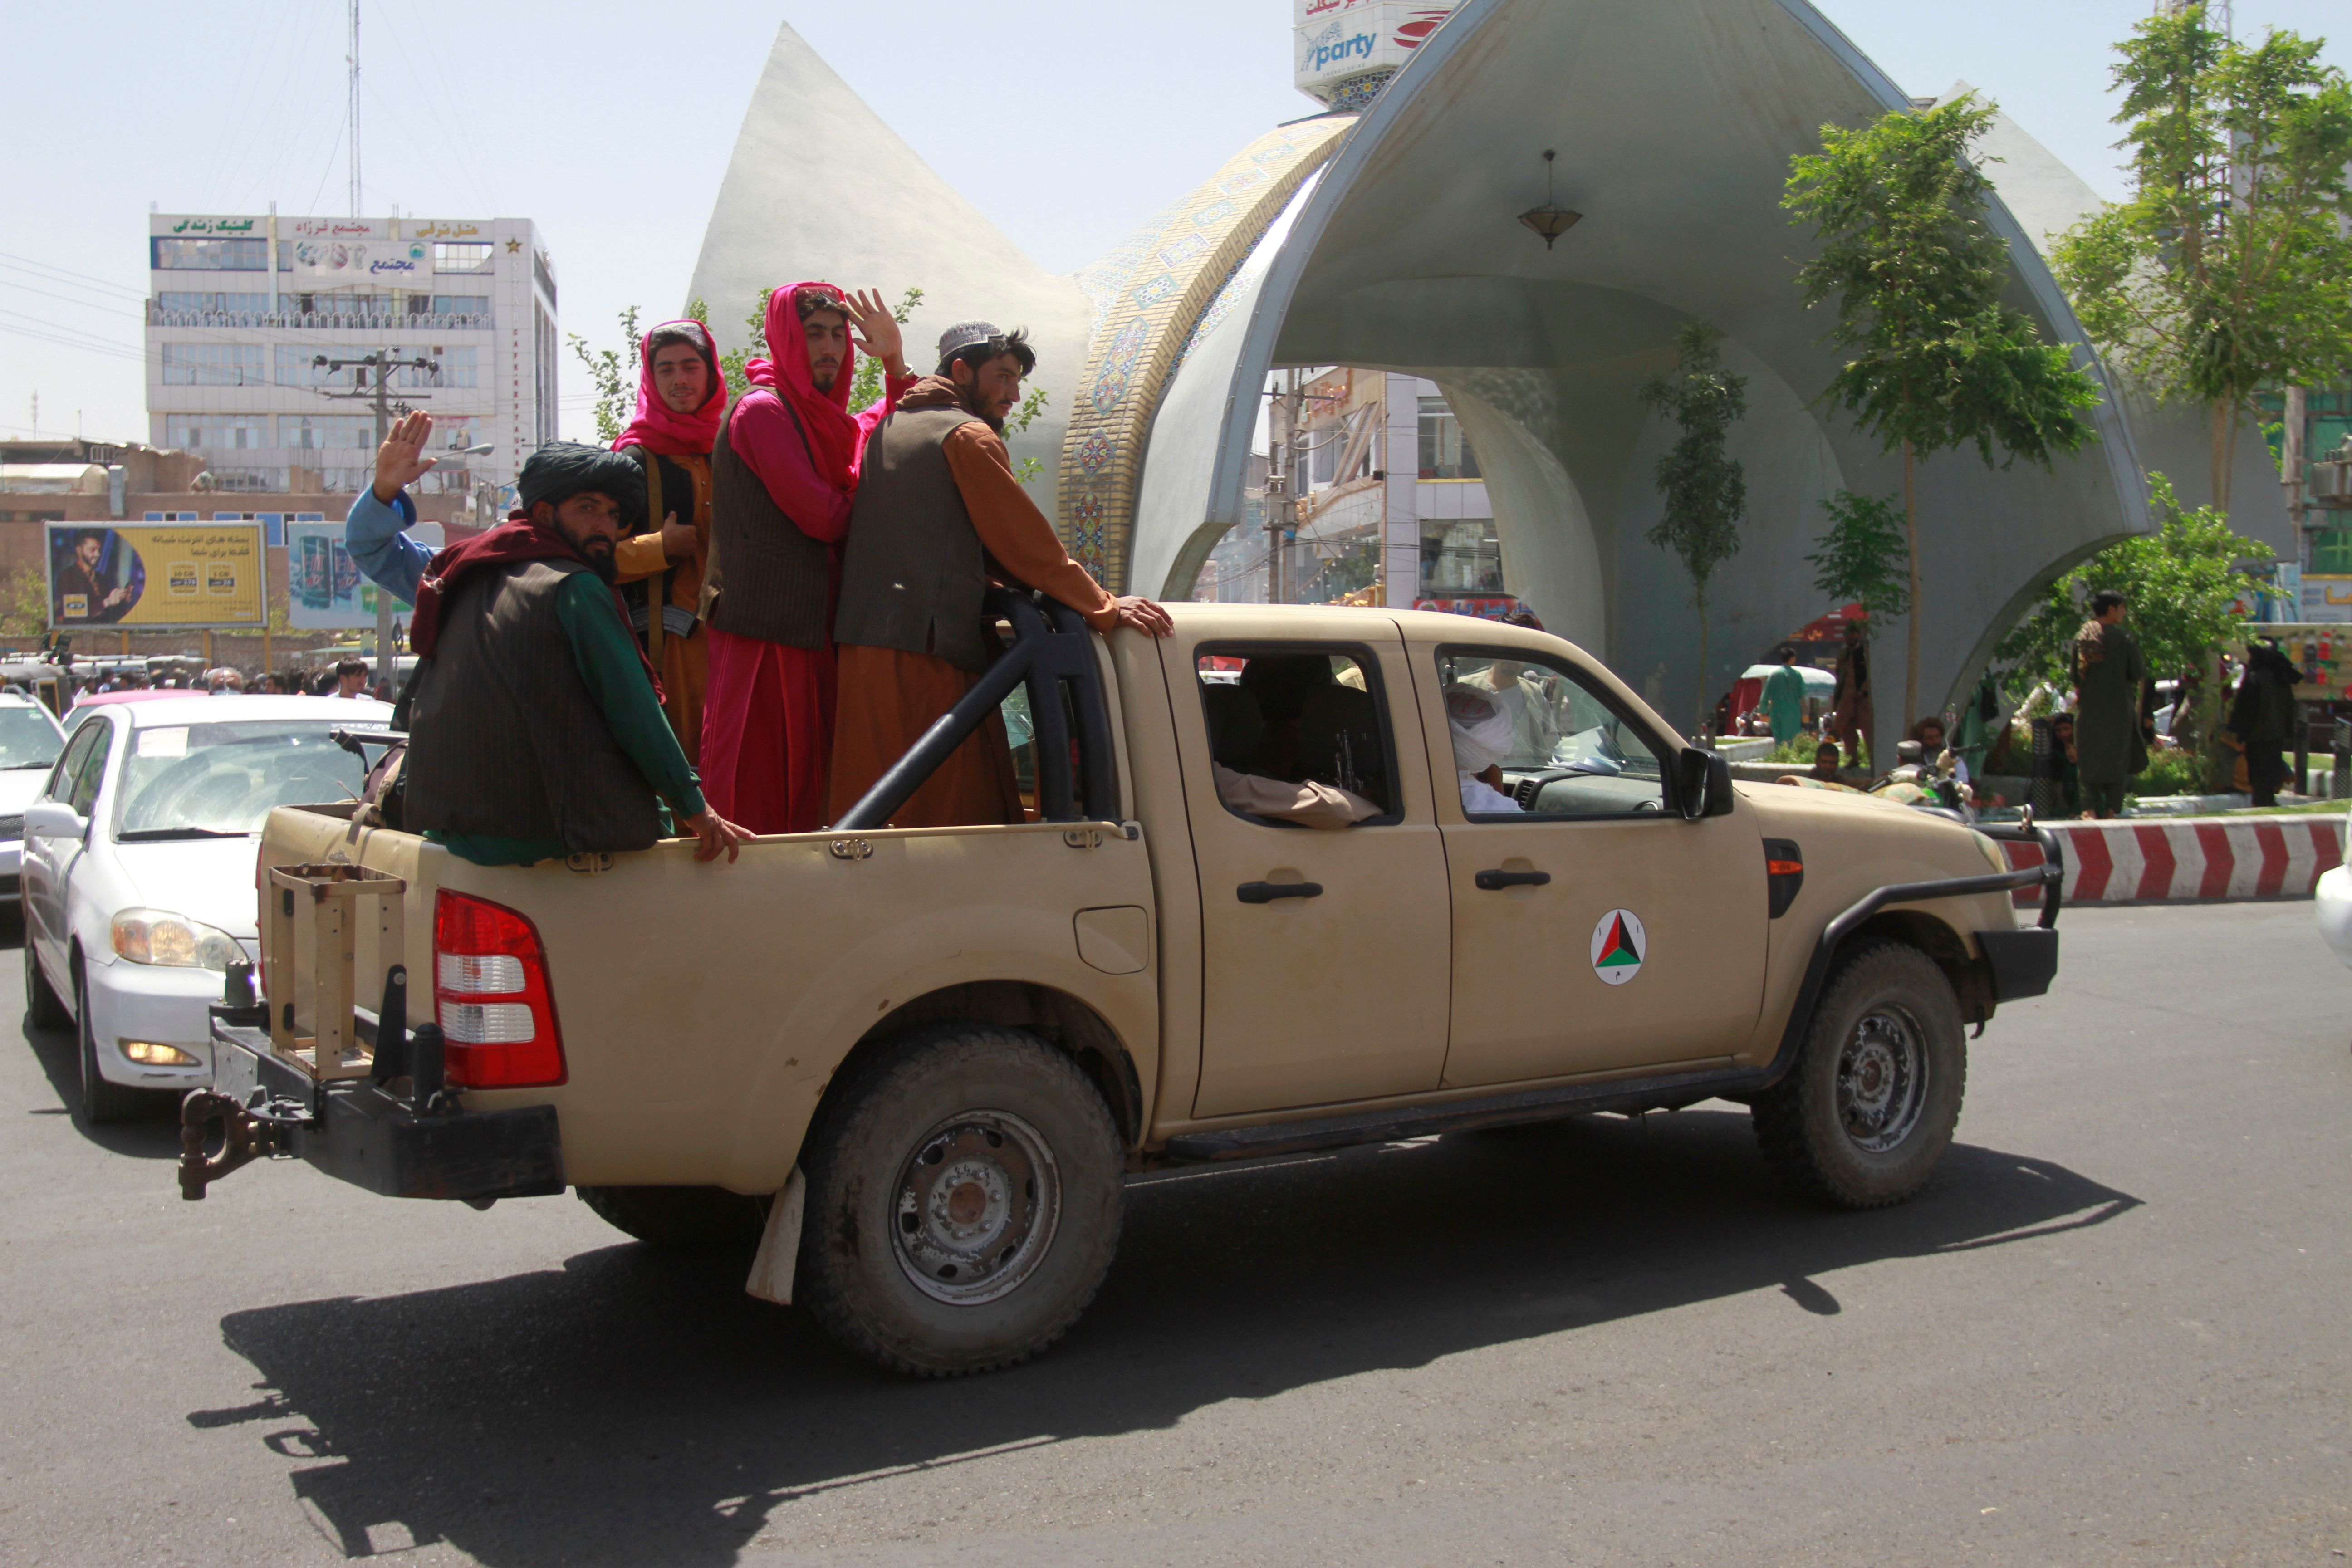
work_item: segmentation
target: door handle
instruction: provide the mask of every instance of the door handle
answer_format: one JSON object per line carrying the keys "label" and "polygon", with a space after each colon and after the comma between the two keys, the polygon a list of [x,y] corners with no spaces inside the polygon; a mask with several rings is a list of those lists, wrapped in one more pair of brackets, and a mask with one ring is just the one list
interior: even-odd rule
{"label": "door handle", "polygon": [[1550,873],[1539,870],[1523,870],[1485,869],[1475,873],[1474,879],[1476,888],[1482,890],[1497,890],[1515,886],[1547,886],[1551,880]]}
{"label": "door handle", "polygon": [[1265,904],[1279,899],[1320,897],[1324,890],[1322,885],[1315,882],[1276,883],[1262,881],[1242,883],[1236,888],[1237,898],[1244,903]]}

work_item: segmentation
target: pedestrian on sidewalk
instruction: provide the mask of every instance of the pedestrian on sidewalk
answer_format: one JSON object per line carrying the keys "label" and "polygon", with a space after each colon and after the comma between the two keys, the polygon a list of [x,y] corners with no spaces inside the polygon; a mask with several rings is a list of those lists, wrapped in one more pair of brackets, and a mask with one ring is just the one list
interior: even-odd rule
{"label": "pedestrian on sidewalk", "polygon": [[2090,596],[2089,615],[2075,636],[2071,647],[2072,676],[2076,695],[2076,756],[2085,818],[2109,819],[2122,812],[2126,784],[2147,767],[2148,737],[2143,729],[2143,690],[2148,673],[2135,637],[2122,625],[2127,605],[2122,593],[2108,588]]}
{"label": "pedestrian on sidewalk", "polygon": [[2252,806],[2274,806],[2286,769],[2282,752],[2291,740],[2294,712],[2294,689],[2300,674],[2272,638],[2251,645],[2246,668],[2232,702],[2228,725],[2244,746]]}

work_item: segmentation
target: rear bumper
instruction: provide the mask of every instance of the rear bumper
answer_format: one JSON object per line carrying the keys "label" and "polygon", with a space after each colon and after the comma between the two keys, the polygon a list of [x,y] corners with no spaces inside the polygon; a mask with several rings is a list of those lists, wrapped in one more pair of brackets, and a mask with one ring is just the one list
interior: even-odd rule
{"label": "rear bumper", "polygon": [[366,1079],[321,1086],[273,1056],[266,1031],[214,1021],[215,1089],[266,1126],[276,1152],[304,1159],[330,1175],[384,1196],[466,1200],[478,1204],[500,1198],[561,1194],[566,1185],[557,1111],[546,1105],[488,1111],[418,1110],[409,1101]]}

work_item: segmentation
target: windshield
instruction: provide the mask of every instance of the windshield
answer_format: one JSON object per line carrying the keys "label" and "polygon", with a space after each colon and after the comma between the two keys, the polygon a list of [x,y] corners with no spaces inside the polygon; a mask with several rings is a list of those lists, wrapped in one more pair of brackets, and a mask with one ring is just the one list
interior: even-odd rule
{"label": "windshield", "polygon": [[257,831],[270,808],[282,805],[332,803],[358,797],[364,775],[362,761],[330,740],[331,730],[354,727],[331,721],[290,722],[281,721],[210,723],[137,729],[121,776],[118,839],[246,836]]}
{"label": "windshield", "polygon": [[31,707],[0,707],[0,771],[49,767],[55,763],[64,744],[57,726],[41,711]]}

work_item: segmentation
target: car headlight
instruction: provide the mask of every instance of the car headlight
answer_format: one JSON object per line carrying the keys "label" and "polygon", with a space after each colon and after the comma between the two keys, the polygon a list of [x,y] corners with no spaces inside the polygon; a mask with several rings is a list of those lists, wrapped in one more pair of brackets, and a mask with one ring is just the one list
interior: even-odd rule
{"label": "car headlight", "polygon": [[225,973],[231,963],[248,962],[242,945],[224,931],[174,913],[151,909],[130,909],[118,913],[111,921],[111,943],[115,953],[131,962],[162,966],[197,968]]}

